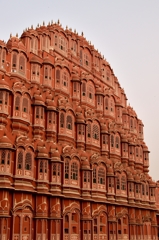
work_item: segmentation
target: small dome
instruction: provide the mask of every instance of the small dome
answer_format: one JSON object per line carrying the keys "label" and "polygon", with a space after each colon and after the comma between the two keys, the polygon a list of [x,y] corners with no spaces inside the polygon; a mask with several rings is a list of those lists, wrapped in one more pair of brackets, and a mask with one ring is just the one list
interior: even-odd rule
{"label": "small dome", "polygon": [[45,58],[44,59],[43,64],[48,64],[52,66],[53,66],[53,64],[49,58],[47,57]]}
{"label": "small dome", "polygon": [[132,174],[133,173],[129,173],[127,177],[129,181],[130,180],[131,181],[132,180],[133,182],[134,178]]}
{"label": "small dome", "polygon": [[90,164],[88,160],[86,159],[82,161],[82,163],[81,168],[84,169],[90,169]]}
{"label": "small dome", "polygon": [[75,111],[77,113],[82,113],[82,109],[81,106],[78,106]]}
{"label": "small dome", "polygon": [[107,175],[109,176],[113,176],[114,174],[113,168],[111,166],[107,168]]}
{"label": "small dome", "polygon": [[134,177],[135,181],[140,182],[140,176],[139,175],[135,175]]}
{"label": "small dome", "polygon": [[51,158],[54,160],[60,160],[60,154],[58,150],[58,149],[54,150],[53,150],[51,154]]}
{"label": "small dome", "polygon": [[39,147],[38,150],[38,155],[36,155],[40,158],[48,158],[48,152],[45,146],[43,147]]}
{"label": "small dome", "polygon": [[40,60],[37,56],[33,56],[30,61],[32,63],[37,63],[41,65],[42,64]]}
{"label": "small dome", "polygon": [[4,76],[2,76],[2,78],[0,80],[0,89],[3,89],[10,90],[10,86],[9,86],[8,82],[5,81]]}
{"label": "small dome", "polygon": [[12,148],[13,146],[13,145],[10,140],[5,134],[0,140],[0,148]]}
{"label": "small dome", "polygon": [[44,100],[39,90],[37,90],[34,94],[34,104],[37,105],[45,105],[44,102]]}

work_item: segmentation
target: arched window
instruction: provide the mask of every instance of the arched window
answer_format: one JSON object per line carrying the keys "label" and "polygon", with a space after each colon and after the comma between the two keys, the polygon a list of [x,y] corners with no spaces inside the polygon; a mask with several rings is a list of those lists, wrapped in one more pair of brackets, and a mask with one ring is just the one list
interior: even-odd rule
{"label": "arched window", "polygon": [[28,112],[28,99],[27,98],[23,98],[23,103],[22,108],[23,112],[29,113]]}
{"label": "arched window", "polygon": [[1,164],[5,164],[6,151],[4,149],[1,154]]}
{"label": "arched window", "polygon": [[82,82],[82,96],[86,96],[86,83],[84,82]]}
{"label": "arched window", "polygon": [[78,166],[76,162],[73,162],[71,165],[71,179],[76,180],[78,180]]}
{"label": "arched window", "polygon": [[7,158],[7,165],[10,165],[10,155],[11,155],[9,150]]}
{"label": "arched window", "polygon": [[17,53],[13,53],[12,60],[12,71],[15,72],[17,67]]}
{"label": "arched window", "polygon": [[23,74],[25,73],[25,57],[24,56],[20,56],[19,61],[19,72]]}
{"label": "arched window", "polygon": [[47,173],[47,161],[45,161],[45,173]]}
{"label": "arched window", "polygon": [[136,157],[138,157],[139,156],[138,147],[136,147]]}
{"label": "arched window", "polygon": [[42,172],[43,174],[43,161],[41,159],[40,164],[40,170],[39,168],[41,174]]}
{"label": "arched window", "polygon": [[60,127],[63,128],[64,128],[64,113],[61,113],[60,116]]}
{"label": "arched window", "polygon": [[116,147],[118,150],[120,146],[119,142],[119,138],[120,137],[116,136],[116,141],[115,139],[116,143]]}
{"label": "arched window", "polygon": [[87,128],[87,137],[90,138],[91,138],[91,125],[92,124],[88,123]]}
{"label": "arched window", "polygon": [[53,164],[53,176],[56,176],[56,164],[57,163]]}
{"label": "arched window", "polygon": [[72,130],[72,118],[69,114],[67,117],[66,124],[67,129]]}
{"label": "arched window", "polygon": [[116,189],[118,189],[119,191],[120,187],[120,180],[119,176],[117,176],[116,183]]}
{"label": "arched window", "polygon": [[99,140],[99,127],[97,125],[93,125],[93,129],[92,134],[94,139]]}
{"label": "arched window", "polygon": [[90,83],[87,88],[87,93],[88,99],[92,101],[93,99],[94,101],[94,88]]}
{"label": "arched window", "polygon": [[56,82],[59,83],[60,83],[60,70],[58,68],[56,71]]}
{"label": "arched window", "polygon": [[68,72],[64,71],[62,73],[62,84],[64,87],[68,87],[68,81],[69,77],[68,76]]}
{"label": "arched window", "polygon": [[15,110],[20,110],[20,96],[16,96],[15,103]]}
{"label": "arched window", "polygon": [[18,154],[17,168],[20,169],[24,168],[23,167],[23,153],[21,150]]}
{"label": "arched window", "polygon": [[93,183],[96,183],[97,182],[96,177],[97,179],[97,170],[94,166],[93,171]]}
{"label": "arched window", "polygon": [[32,162],[32,158],[31,153],[26,153],[25,160],[25,169],[27,170],[31,170]]}
{"label": "arched window", "polygon": [[99,168],[98,173],[98,183],[101,184],[105,184],[105,172],[103,168]]}
{"label": "arched window", "polygon": [[111,147],[114,147],[114,135],[111,135]]}
{"label": "arched window", "polygon": [[44,70],[44,78],[47,79],[48,79],[48,67],[45,67]]}
{"label": "arched window", "polygon": [[124,176],[122,176],[121,181],[121,188],[122,190],[126,190],[126,177]]}
{"label": "arched window", "polygon": [[3,104],[3,91],[0,91],[0,104]]}
{"label": "arched window", "polygon": [[65,179],[69,179],[69,162],[70,161],[66,160],[65,165]]}
{"label": "arched window", "polygon": [[105,109],[108,110],[109,106],[108,97],[106,97],[105,100]]}

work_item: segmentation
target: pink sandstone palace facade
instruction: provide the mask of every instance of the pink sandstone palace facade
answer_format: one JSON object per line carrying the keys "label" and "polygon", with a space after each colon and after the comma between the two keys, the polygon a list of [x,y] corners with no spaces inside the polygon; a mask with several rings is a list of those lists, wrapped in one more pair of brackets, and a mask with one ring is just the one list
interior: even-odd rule
{"label": "pink sandstone palace facade", "polygon": [[110,65],[85,37],[67,28],[64,31],[59,22],[27,29],[20,38],[11,36],[7,43],[0,41],[0,240],[122,240],[158,240],[158,232],[159,192],[158,183],[154,182],[149,175],[149,150],[144,142],[143,133],[143,123],[137,116],[133,108],[127,105],[127,98],[117,79]]}

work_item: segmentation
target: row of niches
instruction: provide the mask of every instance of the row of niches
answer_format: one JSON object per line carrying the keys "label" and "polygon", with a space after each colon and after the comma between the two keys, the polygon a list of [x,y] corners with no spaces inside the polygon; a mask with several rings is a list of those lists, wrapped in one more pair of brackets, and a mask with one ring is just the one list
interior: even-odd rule
{"label": "row of niches", "polygon": [[65,31],[57,25],[53,25],[50,30],[50,27],[41,29],[40,28],[36,30],[31,29],[23,33],[21,38],[15,37],[10,37],[6,46],[9,49],[16,49],[20,51],[28,52],[32,52],[37,55],[39,55],[41,51],[45,51],[51,54],[54,50],[67,58],[72,57],[76,61],[82,66],[86,68],[91,70],[92,66],[98,71],[101,70],[104,72],[103,68],[107,70],[107,74],[105,76],[106,79],[110,77],[108,76],[113,72],[110,66],[103,56],[98,51],[94,49],[94,46],[89,43],[83,36],[79,37],[78,35],[67,30]]}
{"label": "row of niches", "polygon": [[[0,175],[11,175],[15,174],[15,177],[22,177],[28,179],[35,179],[40,181],[49,182],[53,184],[66,186],[80,188],[84,190],[94,190],[103,192],[111,194],[116,196],[122,194],[122,195],[147,201],[151,200],[155,200],[155,184],[148,175],[141,174],[136,170],[130,170],[129,166],[124,170],[120,172],[119,168],[119,164],[114,164],[114,169],[110,166],[106,167],[104,163],[94,163],[90,166],[88,162],[84,161],[80,164],[77,158],[72,159],[68,158],[64,159],[64,161],[60,160],[60,155],[58,160],[57,153],[55,154],[57,158],[51,161],[46,156],[42,158],[40,155],[43,151],[39,152],[35,158],[32,148],[28,148],[26,150],[20,146],[14,154],[11,150],[3,149],[0,150]],[[15,154],[15,162],[13,160]],[[134,177],[133,173],[137,173]]]}
{"label": "row of niches", "polygon": [[[95,110],[89,109],[86,111],[79,106],[74,109],[71,107],[71,103],[65,98],[59,96],[55,100],[51,94],[43,94],[38,90],[33,93],[33,98],[31,98],[30,92],[20,83],[16,83],[13,88],[14,90],[14,95],[10,94],[9,87],[6,81],[2,80],[3,89],[6,83],[6,90],[0,90],[0,113],[5,113],[17,118],[21,118],[25,121],[31,122],[38,125],[39,124],[46,128],[50,128],[52,124],[56,125],[57,121],[57,116],[62,119],[63,118],[68,118],[67,115],[70,115],[70,120],[73,124],[78,121],[78,119],[84,123],[88,124],[88,119],[99,119],[98,114],[97,116],[99,107],[103,110],[99,111],[101,116],[98,122],[99,128],[104,128],[108,131],[112,124],[111,124],[104,120],[105,117],[109,118],[112,120],[116,120],[116,123],[122,125],[122,127],[137,135],[141,138],[143,138],[143,125],[141,121],[135,116],[131,115],[130,107],[124,108],[120,106],[115,106],[115,102],[113,97],[111,95],[110,97],[106,96],[104,98],[100,96],[101,103],[100,106],[98,100],[100,99],[91,92],[93,91],[88,92],[88,97],[83,96],[83,104],[91,101],[96,102],[97,106]],[[69,128],[68,124],[63,124],[63,128]],[[57,108],[63,109],[64,111],[62,114]],[[21,87],[25,88],[23,93]],[[45,125],[50,123],[50,127]],[[84,100],[84,98],[91,100]],[[74,129],[73,126],[70,128]],[[62,124],[59,125],[62,127]]]}
{"label": "row of niches", "polygon": [[[6,56],[6,52],[4,55],[1,47],[0,60],[0,69],[9,72],[12,77],[18,75],[19,78],[28,79],[28,81],[34,82],[40,84],[53,88],[61,89],[68,94],[70,86],[74,93],[70,93],[79,98],[80,90],[83,97],[87,90],[92,89],[94,95],[96,93],[100,96],[109,94],[109,87],[113,88],[114,93],[120,100],[123,106],[126,106],[126,97],[124,91],[120,86],[118,82],[114,76],[109,76],[105,82],[104,78],[104,74],[100,76],[100,80],[94,79],[91,73],[89,77],[87,72],[81,72],[77,66],[71,66],[67,61],[64,65],[64,61],[62,60],[59,62],[58,58],[51,58],[53,59],[45,58],[43,62],[41,59],[42,58],[32,57],[28,63],[27,56],[23,52],[17,53],[19,52],[14,51],[10,54]],[[71,82],[74,78],[76,79],[72,86]],[[82,89],[80,86],[81,83],[83,84]],[[83,83],[82,80],[82,79],[84,79]],[[113,92],[110,93],[113,94]]]}

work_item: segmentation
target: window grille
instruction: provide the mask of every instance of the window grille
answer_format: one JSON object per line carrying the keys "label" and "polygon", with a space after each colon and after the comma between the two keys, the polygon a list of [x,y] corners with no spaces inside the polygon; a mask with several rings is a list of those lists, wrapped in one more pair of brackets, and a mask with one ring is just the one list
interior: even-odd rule
{"label": "window grille", "polygon": [[27,170],[31,170],[32,162],[32,157],[31,153],[26,153],[25,160],[25,169]]}
{"label": "window grille", "polygon": [[1,154],[1,164],[5,164],[6,151],[3,150]]}
{"label": "window grille", "polygon": [[92,134],[94,139],[99,140],[99,127],[97,125],[93,125],[93,129]]}
{"label": "window grille", "polygon": [[98,173],[98,183],[101,184],[105,184],[105,170],[103,168],[99,168]]}
{"label": "window grille", "polygon": [[23,165],[23,152],[21,150],[18,154],[18,162],[17,167],[18,169],[22,169]]}
{"label": "window grille", "polygon": [[67,129],[72,130],[72,118],[69,114],[67,117],[67,122],[66,123]]}
{"label": "window grille", "polygon": [[65,165],[65,179],[69,179],[69,162],[70,161],[66,160]]}
{"label": "window grille", "polygon": [[27,98],[23,98],[23,112],[29,113],[28,112],[28,99]]}
{"label": "window grille", "polygon": [[64,113],[61,113],[60,116],[60,127],[63,128],[64,128]]}
{"label": "window grille", "polygon": [[77,163],[73,162],[71,165],[71,179],[76,180],[78,180],[78,167]]}

